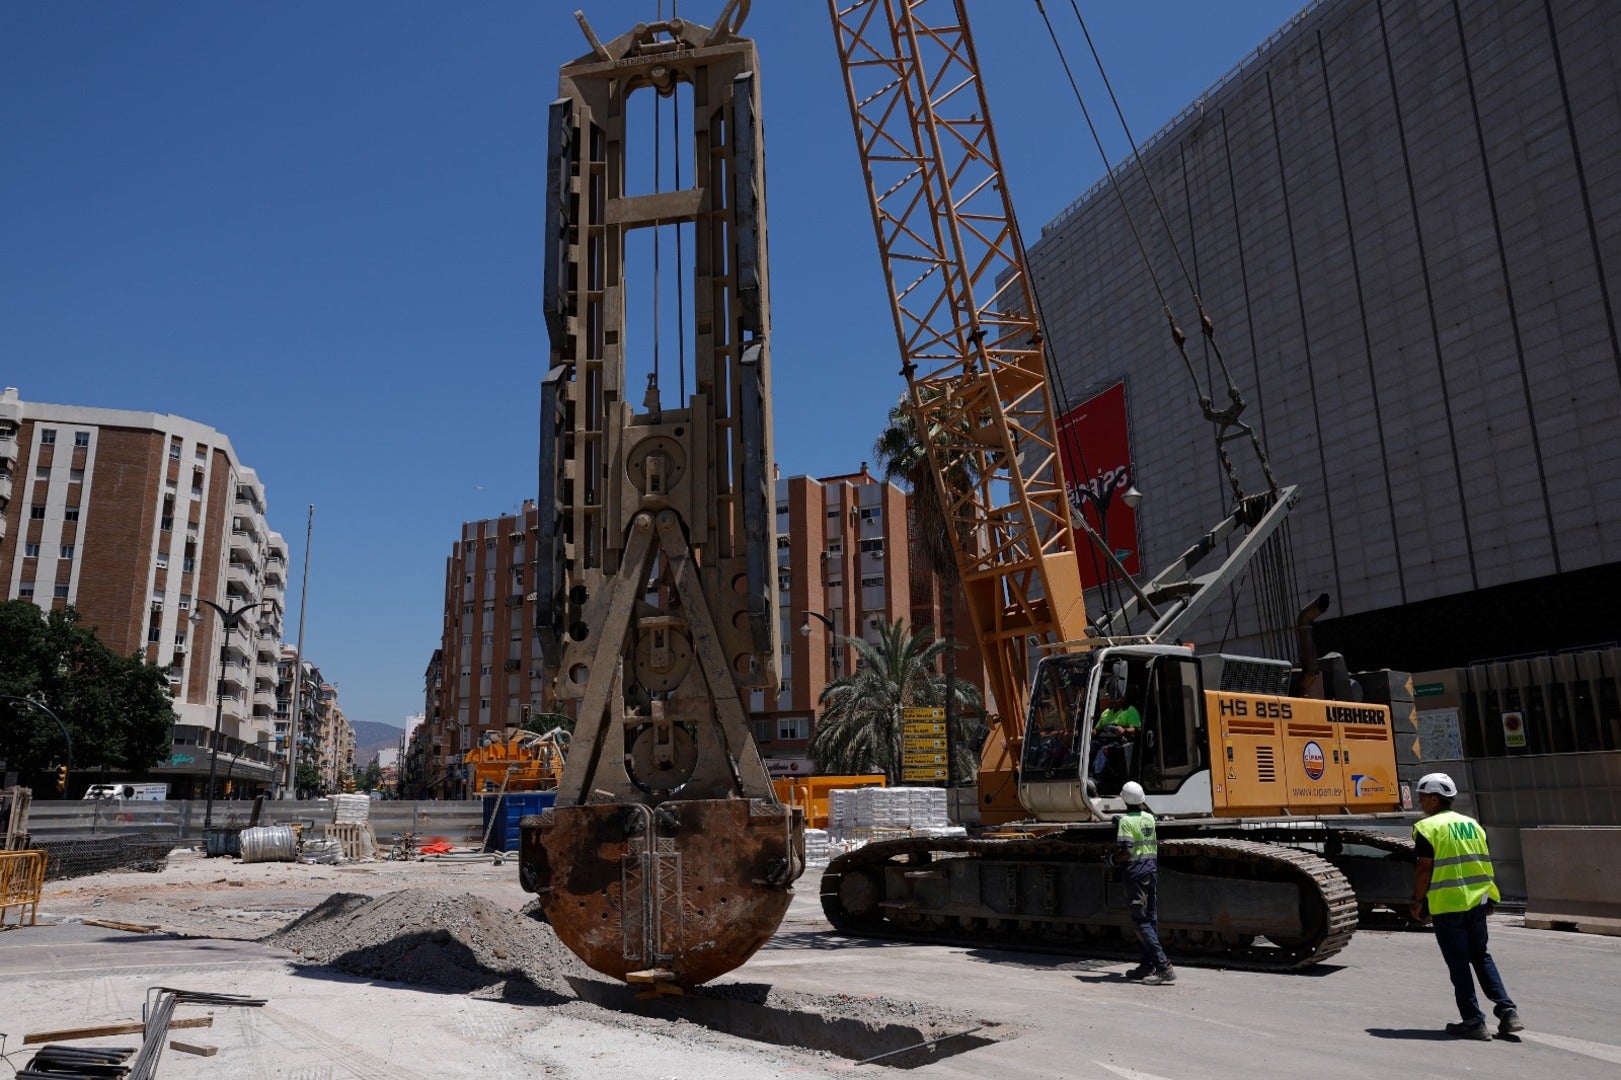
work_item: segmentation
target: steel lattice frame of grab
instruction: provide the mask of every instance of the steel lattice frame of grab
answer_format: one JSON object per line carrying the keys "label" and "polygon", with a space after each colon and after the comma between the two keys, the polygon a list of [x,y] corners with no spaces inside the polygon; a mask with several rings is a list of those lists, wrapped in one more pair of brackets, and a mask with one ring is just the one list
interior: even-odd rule
{"label": "steel lattice frame of grab", "polygon": [[[731,0],[711,27],[676,18],[642,24],[604,43],[580,16],[587,53],[560,69],[560,93],[550,112],[544,307],[552,350],[542,389],[535,589],[543,667],[555,697],[576,702],[578,717],[555,806],[520,823],[520,878],[542,903],[561,940],[596,970],[620,978],[700,984],[740,965],[775,932],[803,865],[803,816],[777,803],[747,719],[746,694],[777,685],[779,642],[770,412],[769,312],[759,58],[753,42],[738,34],[747,6]],[[690,243],[691,266],[675,261],[685,303],[669,316],[691,361],[691,381],[647,361],[645,327],[626,316],[657,287],[658,259],[636,261],[638,230],[660,230],[671,253]],[[656,138],[690,164],[690,176],[630,176],[630,164],[658,156]],[[630,374],[637,363],[653,368],[645,385]]]}

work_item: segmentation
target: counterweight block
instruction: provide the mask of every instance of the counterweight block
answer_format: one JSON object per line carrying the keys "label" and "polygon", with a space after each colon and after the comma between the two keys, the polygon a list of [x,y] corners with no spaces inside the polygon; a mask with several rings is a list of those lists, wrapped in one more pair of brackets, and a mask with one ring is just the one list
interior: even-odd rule
{"label": "counterweight block", "polygon": [[650,970],[668,972],[668,981],[695,987],[740,966],[774,934],[793,897],[791,885],[804,866],[802,812],[764,799],[669,801],[654,807],[632,802],[552,808],[520,822],[520,879],[525,889],[539,894],[545,914],[560,939],[592,969],[628,982],[629,973]]}

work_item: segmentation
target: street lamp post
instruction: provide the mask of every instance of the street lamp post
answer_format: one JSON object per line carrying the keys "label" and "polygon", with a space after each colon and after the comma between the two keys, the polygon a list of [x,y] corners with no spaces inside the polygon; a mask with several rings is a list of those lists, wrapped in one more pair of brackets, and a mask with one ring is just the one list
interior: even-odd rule
{"label": "street lamp post", "polygon": [[[71,772],[73,759],[71,736],[66,725],[59,716],[42,701],[30,696],[21,696],[0,694],[0,701],[8,701],[20,704],[30,705],[45,713],[60,728],[66,747],[66,755],[64,767]],[[65,797],[65,787],[61,794]]]}
{"label": "street lamp post", "polygon": [[[204,829],[210,828],[217,768],[218,749],[221,737],[224,690],[223,670],[224,658],[221,654],[220,661],[222,668],[221,677],[216,680],[216,709],[210,758],[209,780],[206,796]],[[231,636],[240,627],[242,616],[262,607],[262,601],[255,601],[230,610],[206,599],[199,599],[199,603],[213,609],[219,615],[225,634],[225,641],[229,642]],[[193,614],[193,622],[201,622],[201,612]]]}

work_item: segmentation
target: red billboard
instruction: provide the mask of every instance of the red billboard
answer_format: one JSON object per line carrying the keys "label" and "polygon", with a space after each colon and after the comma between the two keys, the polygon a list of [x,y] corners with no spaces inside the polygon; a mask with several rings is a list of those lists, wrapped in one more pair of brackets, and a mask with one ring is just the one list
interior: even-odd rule
{"label": "red billboard", "polygon": [[[1058,420],[1068,500],[1106,540],[1128,572],[1135,575],[1139,571],[1138,540],[1135,511],[1120,498],[1133,484],[1124,383],[1116,383],[1076,406]],[[1075,540],[1082,580],[1087,589],[1099,585],[1109,577],[1109,567],[1094,541],[1078,531]]]}

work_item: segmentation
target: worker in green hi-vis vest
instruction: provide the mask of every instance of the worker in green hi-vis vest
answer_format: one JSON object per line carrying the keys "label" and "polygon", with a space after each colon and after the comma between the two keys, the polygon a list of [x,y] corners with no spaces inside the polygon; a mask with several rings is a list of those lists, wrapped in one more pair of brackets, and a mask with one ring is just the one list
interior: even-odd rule
{"label": "worker in green hi-vis vest", "polygon": [[1424,817],[1414,824],[1416,862],[1413,917],[1433,919],[1435,937],[1448,968],[1462,1022],[1446,1024],[1447,1033],[1460,1037],[1488,1041],[1492,1038],[1475,994],[1475,977],[1487,997],[1493,1001],[1500,1035],[1508,1036],[1523,1029],[1515,1004],[1506,990],[1488,948],[1488,918],[1500,898],[1484,829],[1473,819],[1450,810],[1458,789],[1448,774],[1436,772],[1421,777],[1416,788]]}

